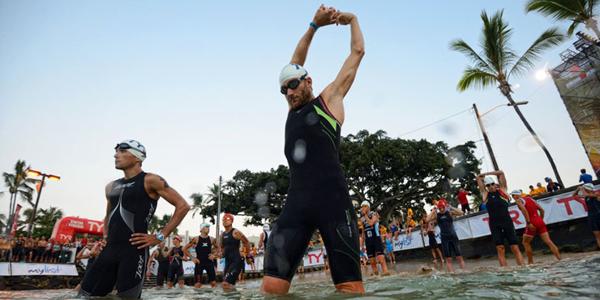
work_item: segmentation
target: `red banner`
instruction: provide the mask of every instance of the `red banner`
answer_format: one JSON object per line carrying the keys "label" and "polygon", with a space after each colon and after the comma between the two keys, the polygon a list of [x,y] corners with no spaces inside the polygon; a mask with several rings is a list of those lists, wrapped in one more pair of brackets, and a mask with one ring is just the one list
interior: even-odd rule
{"label": "red banner", "polygon": [[11,237],[13,237],[16,235],[17,227],[17,222],[19,218],[19,216],[20,210],[22,206],[18,204],[16,206],[15,213],[13,217],[13,221],[12,228],[10,234]]}

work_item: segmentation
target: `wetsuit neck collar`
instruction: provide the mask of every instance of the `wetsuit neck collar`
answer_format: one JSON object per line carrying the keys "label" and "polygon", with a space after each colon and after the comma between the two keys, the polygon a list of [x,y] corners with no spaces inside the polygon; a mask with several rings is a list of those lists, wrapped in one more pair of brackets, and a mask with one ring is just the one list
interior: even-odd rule
{"label": "wetsuit neck collar", "polygon": [[146,173],[142,171],[139,172],[139,173],[130,178],[126,178],[124,177],[121,179],[125,182],[130,182],[134,181],[139,178],[138,177],[143,175],[144,174]]}

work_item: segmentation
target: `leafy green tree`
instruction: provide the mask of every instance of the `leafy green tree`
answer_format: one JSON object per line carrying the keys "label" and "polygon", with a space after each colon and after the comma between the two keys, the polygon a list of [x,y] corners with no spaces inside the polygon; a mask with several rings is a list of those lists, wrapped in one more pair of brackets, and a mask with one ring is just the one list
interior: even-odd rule
{"label": "leafy green tree", "polygon": [[[55,223],[65,215],[62,210],[56,207],[50,207],[46,209],[39,209],[34,223],[34,227],[32,237],[44,237],[48,238],[51,236]],[[31,208],[31,212],[33,211]]]}
{"label": "leafy green tree", "polygon": [[565,37],[554,27],[543,32],[522,55],[518,56],[515,51],[510,48],[510,41],[513,31],[503,19],[503,11],[498,12],[489,18],[484,10],[480,15],[483,22],[481,45],[481,53],[476,52],[471,46],[461,39],[451,42],[451,49],[464,54],[474,64],[465,69],[461,78],[458,83],[457,89],[462,92],[470,88],[498,87],[503,96],[504,95],[536,142],[541,147],[549,162],[559,183],[564,186],[553,159],[546,147],[526,119],[512,97],[513,91],[509,81],[514,76],[521,76],[530,71],[534,66],[534,61],[538,59],[542,52],[562,42]]}
{"label": "leafy green tree", "polygon": [[598,1],[594,0],[528,0],[526,4],[526,12],[530,12],[535,11],[547,17],[551,17],[558,21],[567,21],[571,22],[567,32],[568,35],[572,35],[577,27],[582,24],[584,24],[586,28],[593,31],[598,39],[600,39],[600,30],[597,21],[594,19],[598,16],[595,12],[598,7]]}
{"label": "leafy green tree", "polygon": [[150,220],[148,230],[151,233],[155,233],[161,228],[159,225],[159,218],[155,215],[154,214]]}

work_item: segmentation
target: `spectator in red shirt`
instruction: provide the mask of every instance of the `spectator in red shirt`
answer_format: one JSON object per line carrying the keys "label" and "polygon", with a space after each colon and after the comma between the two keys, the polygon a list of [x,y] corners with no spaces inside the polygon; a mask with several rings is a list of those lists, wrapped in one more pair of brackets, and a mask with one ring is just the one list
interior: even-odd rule
{"label": "spectator in red shirt", "polygon": [[462,212],[465,214],[470,213],[470,209],[471,210],[468,202],[468,198],[467,196],[471,194],[471,193],[467,191],[463,188],[461,187],[458,192],[457,195],[458,200],[461,206]]}

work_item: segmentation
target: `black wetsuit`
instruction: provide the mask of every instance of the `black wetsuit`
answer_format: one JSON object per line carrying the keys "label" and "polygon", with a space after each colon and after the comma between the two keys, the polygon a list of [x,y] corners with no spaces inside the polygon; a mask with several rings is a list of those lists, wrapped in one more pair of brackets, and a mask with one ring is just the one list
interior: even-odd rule
{"label": "black wetsuit", "polygon": [[[365,241],[364,241],[367,252],[368,258],[373,258],[384,254],[383,244],[379,230],[379,221],[372,225],[374,226],[369,225],[367,218],[363,216],[361,220],[363,224],[365,233]],[[374,212],[370,211],[368,214],[369,218],[373,218]]]}
{"label": "black wetsuit", "polygon": [[437,222],[440,229],[440,234],[442,247],[442,251],[445,257],[449,258],[456,256],[462,256],[459,245],[459,240],[454,227],[453,223],[453,219],[449,211],[445,211],[444,213],[437,213]]}
{"label": "black wetsuit", "polygon": [[135,246],[131,245],[129,240],[132,233],[147,233],[148,224],[156,208],[157,200],[150,197],[145,191],[144,184],[146,173],[143,172],[129,179],[121,179],[114,181],[108,196],[111,207],[111,211],[108,221],[108,232],[107,245],[98,256],[81,283],[80,296],[105,296],[116,287],[118,297],[133,298],[140,298],[147,265],[148,249],[139,249]]}
{"label": "black wetsuit", "polygon": [[489,217],[488,223],[490,228],[492,238],[497,246],[504,245],[504,241],[507,240],[509,245],[517,245],[518,241],[513,223],[508,210],[509,204],[507,196],[502,196],[500,192],[496,191],[497,192],[488,192],[487,201],[486,205]]}
{"label": "black wetsuit", "polygon": [[281,214],[273,226],[266,249],[264,268],[265,275],[290,281],[297,269],[313,233],[317,228],[322,236],[329,258],[331,273],[334,284],[362,280],[359,256],[359,240],[356,216],[349,195],[345,177],[340,164],[339,153],[341,126],[329,111],[320,95],[299,109],[289,111],[285,129],[285,153],[290,169],[290,182],[286,202]]}
{"label": "black wetsuit", "polygon": [[169,264],[170,266],[168,251],[164,251],[164,249],[158,249],[158,254],[156,258],[158,262],[157,274],[156,281],[157,286],[163,286],[164,282],[168,280]]}
{"label": "black wetsuit", "polygon": [[240,253],[240,240],[234,238],[233,233],[235,229],[232,228],[229,232],[223,232],[222,237],[223,257],[225,260],[225,267],[223,273],[223,280],[234,286],[243,267],[243,260]]}
{"label": "black wetsuit", "polygon": [[184,253],[181,246],[177,247],[173,247],[170,251],[170,263],[168,271],[168,282],[176,282],[179,280],[183,280],[183,276],[184,272],[183,267],[183,261]]}
{"label": "black wetsuit", "polygon": [[586,205],[588,209],[588,223],[592,231],[600,231],[600,201],[598,201],[598,197],[589,197],[591,196],[585,197],[585,199]]}
{"label": "black wetsuit", "polygon": [[194,273],[196,282],[201,282],[203,271],[206,271],[208,278],[208,283],[212,282],[216,280],[216,275],[215,273],[214,262],[208,258],[212,251],[212,242],[210,237],[208,236],[205,238],[198,236],[197,239],[197,243],[195,248],[196,252],[196,257],[199,261],[199,263],[195,265]]}

